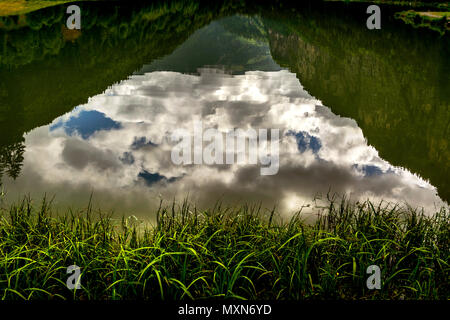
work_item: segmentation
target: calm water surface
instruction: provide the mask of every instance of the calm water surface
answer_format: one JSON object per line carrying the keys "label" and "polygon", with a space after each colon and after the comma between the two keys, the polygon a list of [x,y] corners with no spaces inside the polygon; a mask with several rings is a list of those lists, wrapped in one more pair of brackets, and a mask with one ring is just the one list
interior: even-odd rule
{"label": "calm water surface", "polygon": [[[169,200],[187,197],[200,206],[210,206],[220,199],[227,203],[262,202],[264,207],[276,205],[284,213],[292,212],[329,193],[345,194],[355,201],[369,198],[422,207],[429,213],[449,200],[449,38],[403,26],[387,16],[382,32],[369,33],[358,13],[365,8],[354,6],[348,15],[340,14],[341,7],[310,7],[295,11],[269,11],[263,8],[204,7],[184,3],[174,7],[120,7],[82,4],[87,16],[84,28],[79,32],[64,30],[62,8],[56,7],[29,14],[25,24],[13,19],[0,32],[4,44],[0,62],[0,99],[2,188],[11,202],[28,193],[37,200],[44,194],[55,196],[54,205],[63,208],[85,206],[92,192],[96,207],[144,217],[163,198]],[[169,138],[173,130],[181,128],[192,131],[195,121],[202,121],[204,128],[215,128],[223,132],[236,128],[280,128],[279,172],[272,176],[260,176],[260,165],[175,165],[171,160],[172,143]]]}

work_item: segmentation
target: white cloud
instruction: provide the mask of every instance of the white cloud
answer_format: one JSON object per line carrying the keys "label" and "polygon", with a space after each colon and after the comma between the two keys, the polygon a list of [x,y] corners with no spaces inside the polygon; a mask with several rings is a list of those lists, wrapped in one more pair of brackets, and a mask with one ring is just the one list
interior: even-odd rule
{"label": "white cloud", "polygon": [[[318,193],[323,194],[330,190],[349,193],[354,200],[369,198],[400,202],[406,201],[414,206],[423,206],[430,211],[442,202],[431,185],[406,170],[393,167],[378,156],[378,152],[366,142],[362,132],[354,120],[335,115],[318,100],[312,97],[304,90],[294,74],[287,71],[271,72],[248,72],[244,75],[230,76],[214,70],[203,69],[199,76],[168,72],[156,72],[132,77],[89,99],[88,103],[55,120],[65,122],[80,111],[94,110],[121,124],[121,128],[97,131],[84,141],[80,135],[68,136],[62,128],[49,132],[49,126],[37,128],[26,135],[26,151],[22,173],[16,181],[5,181],[7,191],[13,195],[30,193],[40,197],[44,191],[57,194],[57,204],[76,206],[86,204],[92,190],[97,201],[103,208],[142,216],[157,203],[160,194],[169,200],[175,195],[181,198],[187,194],[200,205],[209,205],[220,199],[232,201],[261,201],[268,207],[278,204],[280,209],[288,212],[310,200]],[[175,166],[170,159],[171,144],[166,138],[175,128],[184,128],[191,132],[194,121],[201,119],[205,127],[215,127],[221,130],[252,127],[302,132],[317,138],[322,146],[316,151],[306,148],[305,152],[299,153],[295,136],[284,136],[280,144],[280,170],[277,175],[260,177],[259,166],[217,165]],[[354,165],[375,166],[385,173],[365,177]],[[144,171],[166,177],[148,186],[138,175]],[[137,149],[131,147],[135,139],[143,137],[153,143]],[[125,152],[131,153],[134,163],[121,161]],[[179,177],[173,182],[166,181],[174,177]]]}

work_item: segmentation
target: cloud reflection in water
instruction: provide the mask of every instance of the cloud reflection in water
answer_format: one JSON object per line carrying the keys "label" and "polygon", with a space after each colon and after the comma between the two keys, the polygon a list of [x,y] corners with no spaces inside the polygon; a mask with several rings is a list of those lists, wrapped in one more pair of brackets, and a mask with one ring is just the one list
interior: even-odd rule
{"label": "cloud reflection in water", "polygon": [[[97,204],[104,209],[143,216],[157,204],[159,195],[169,200],[176,196],[178,200],[187,195],[200,206],[209,206],[219,199],[232,204],[244,201],[262,201],[265,208],[277,204],[280,211],[288,213],[311,201],[316,194],[324,195],[329,191],[348,194],[355,200],[370,198],[398,202],[407,202],[413,206],[423,206],[430,211],[442,203],[432,186],[404,169],[394,167],[379,157],[377,151],[367,144],[362,132],[354,120],[336,115],[304,91],[295,75],[285,70],[274,72],[251,71],[244,74],[232,76],[215,69],[199,69],[199,75],[190,75],[173,72],[155,72],[133,76],[112,87],[102,94],[90,98],[88,103],[53,121],[51,125],[37,128],[26,135],[26,150],[22,175],[15,181],[4,181],[9,194],[23,194],[37,190],[33,195],[40,197],[44,191],[56,195],[56,204],[65,207],[69,205],[76,207],[85,205],[92,190]],[[201,165],[179,166],[172,163],[170,153],[173,145],[168,138],[174,129],[181,128],[192,131],[194,121],[202,120],[204,128],[215,128],[225,131],[235,128],[279,128],[282,133],[280,143],[280,170],[275,176],[260,176],[259,165]]]}

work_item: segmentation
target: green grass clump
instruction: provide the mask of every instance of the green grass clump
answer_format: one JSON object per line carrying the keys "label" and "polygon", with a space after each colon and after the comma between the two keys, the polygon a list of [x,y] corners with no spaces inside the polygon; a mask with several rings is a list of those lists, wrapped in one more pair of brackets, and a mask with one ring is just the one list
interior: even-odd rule
{"label": "green grass clump", "polygon": [[[298,213],[285,223],[273,212],[264,213],[257,207],[225,208],[219,205],[210,210],[200,211],[190,207],[187,202],[158,210],[156,227],[147,227],[130,218],[117,222],[109,216],[94,215],[90,206],[83,212],[54,217],[46,200],[35,209],[29,199],[2,211],[0,215],[0,298],[8,300],[34,299],[103,300],[128,299],[171,300],[208,298],[234,299],[448,299],[450,291],[449,282],[449,243],[450,229],[448,209],[443,208],[430,218],[416,210],[383,204],[375,206],[370,202],[352,204],[344,200],[338,204],[332,200],[313,223],[306,224]],[[369,265],[379,265],[382,273],[382,290],[368,290],[366,286],[366,270]],[[81,289],[72,291],[66,288],[67,267],[74,264],[81,268]]]}

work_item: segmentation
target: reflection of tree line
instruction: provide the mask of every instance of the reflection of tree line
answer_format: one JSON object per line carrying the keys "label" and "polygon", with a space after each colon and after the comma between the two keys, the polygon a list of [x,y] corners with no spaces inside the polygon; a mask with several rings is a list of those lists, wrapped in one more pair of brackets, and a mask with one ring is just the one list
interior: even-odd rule
{"label": "reflection of tree line", "polygon": [[57,117],[86,102],[89,97],[102,92],[114,83],[125,79],[144,64],[170,53],[194,32],[218,17],[225,16],[236,9],[236,4],[215,2],[206,4],[198,1],[174,1],[169,4],[165,3],[139,4],[122,6],[110,4],[105,5],[92,3],[82,4],[83,20],[81,35],[77,35],[75,42],[68,41],[67,32],[64,27],[66,17],[65,6],[49,8],[31,13],[25,16],[10,18],[6,24],[4,18],[0,24],[0,173],[7,173],[13,177],[17,177],[20,171],[23,151],[23,134],[37,127],[48,124]]}
{"label": "reflection of tree line", "polygon": [[0,186],[2,182],[2,178],[5,173],[12,178],[15,179],[19,176],[22,165],[24,159],[23,154],[25,150],[25,147],[22,140],[19,142],[15,142],[11,144],[4,146],[0,147]]}
{"label": "reflection of tree line", "polygon": [[450,150],[449,145],[450,94],[449,67],[449,37],[442,37],[425,30],[414,30],[397,22],[388,20],[386,13],[381,32],[369,32],[364,25],[363,5],[354,9],[328,6],[324,8],[305,9],[295,14],[266,14],[264,22],[269,31],[269,39],[272,55],[277,62],[295,72],[305,89],[332,109],[334,113],[355,119],[368,140],[379,152],[380,156],[394,165],[405,167],[427,179],[438,188],[439,195],[445,200],[450,200],[449,171]]}
{"label": "reflection of tree line", "polygon": [[[221,8],[214,8],[215,5],[201,7],[197,1],[174,1],[169,4],[162,2],[154,2],[150,5],[140,4],[131,5],[97,4],[93,3],[81,4],[82,10],[82,32],[85,36],[78,42],[82,45],[95,40],[98,47],[109,49],[123,42],[143,45],[142,41],[151,39],[160,41],[165,38],[170,43],[159,43],[165,47],[173,45],[172,39],[176,33],[179,37],[185,32],[185,37],[212,19],[219,12],[213,12]],[[23,65],[60,54],[65,47],[69,46],[62,30],[66,23],[67,16],[65,12],[66,6],[59,6],[33,12],[24,16],[0,17],[0,39],[2,39],[2,50],[0,50],[0,66],[15,67]],[[99,52],[93,51],[94,55]]]}
{"label": "reflection of tree line", "polygon": [[[75,106],[86,102],[87,98],[104,91],[109,85],[126,78],[144,64],[170,53],[196,30],[217,18],[239,12],[260,11],[267,32],[273,57],[280,64],[297,73],[301,83],[310,93],[320,99],[337,114],[357,120],[369,142],[379,151],[381,157],[396,165],[405,167],[431,180],[432,184],[438,187],[441,198],[450,199],[448,182],[449,170],[448,126],[449,112],[448,104],[450,91],[448,78],[449,70],[448,62],[449,40],[388,21],[384,13],[382,33],[365,29],[365,8],[361,6],[345,6],[327,3],[328,10],[308,5],[294,13],[289,10],[266,11],[263,6],[250,6],[246,8],[233,2],[206,4],[190,1],[176,1],[171,5],[163,4],[134,7],[128,5],[122,8],[90,4],[82,10],[85,17],[81,35],[74,42],[66,41],[61,28],[65,19],[64,8],[56,7],[29,14],[9,30],[0,30],[0,150],[4,150],[1,161],[4,172],[19,173],[20,165],[9,165],[19,163],[23,152],[20,146],[23,133],[49,123]],[[226,26],[234,33],[249,37],[248,33],[234,26]],[[256,32],[254,36],[258,40],[265,32]],[[255,26],[242,25],[244,29],[255,30]],[[7,141],[2,137],[17,137]]]}

